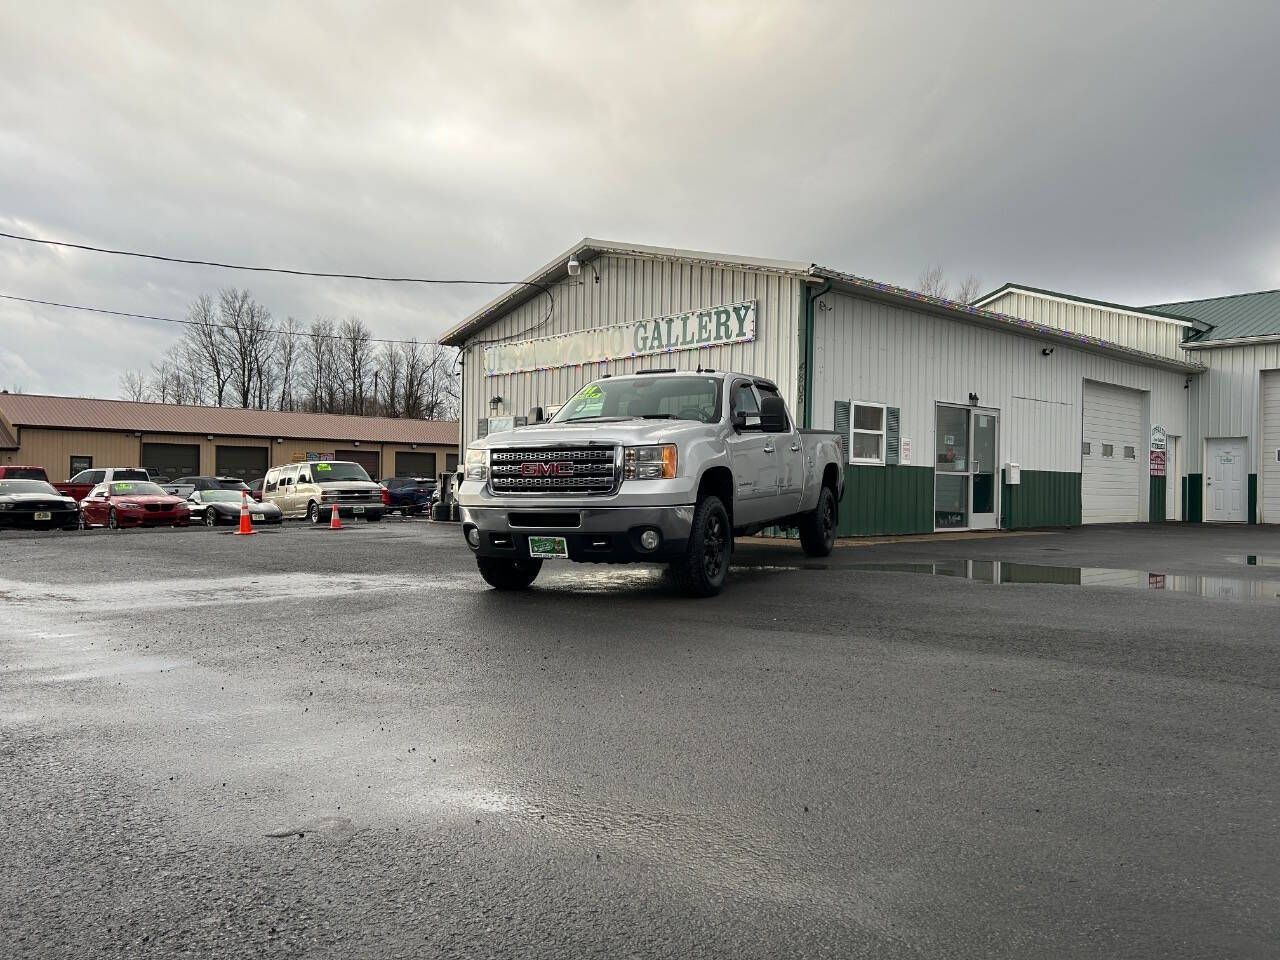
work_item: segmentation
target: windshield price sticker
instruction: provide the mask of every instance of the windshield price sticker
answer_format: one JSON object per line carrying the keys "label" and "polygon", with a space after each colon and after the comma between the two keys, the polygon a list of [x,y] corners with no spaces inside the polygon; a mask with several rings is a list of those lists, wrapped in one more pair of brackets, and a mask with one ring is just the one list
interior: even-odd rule
{"label": "windshield price sticker", "polygon": [[326,463],[315,463],[315,470],[319,472],[326,472],[331,470],[331,465]]}

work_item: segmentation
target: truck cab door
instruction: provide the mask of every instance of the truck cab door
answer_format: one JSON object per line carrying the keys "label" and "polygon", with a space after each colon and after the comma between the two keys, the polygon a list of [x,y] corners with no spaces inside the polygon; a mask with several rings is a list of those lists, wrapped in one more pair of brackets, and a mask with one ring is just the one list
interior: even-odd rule
{"label": "truck cab door", "polygon": [[759,431],[759,401],[751,381],[739,380],[732,385],[730,397],[730,424],[739,422],[738,413],[746,417],[746,429],[734,427],[727,440],[735,484],[734,525],[739,526],[762,522],[773,516],[778,488],[778,473],[776,459],[776,435]]}
{"label": "truck cab door", "polygon": [[[774,440],[775,452],[775,465],[778,476],[777,502],[770,512],[773,517],[783,517],[792,515],[800,509],[804,491],[805,479],[811,469],[806,462],[803,439],[788,412],[785,432],[769,434]],[[757,383],[756,388],[759,396],[777,398],[781,403],[781,398],[776,389]]]}

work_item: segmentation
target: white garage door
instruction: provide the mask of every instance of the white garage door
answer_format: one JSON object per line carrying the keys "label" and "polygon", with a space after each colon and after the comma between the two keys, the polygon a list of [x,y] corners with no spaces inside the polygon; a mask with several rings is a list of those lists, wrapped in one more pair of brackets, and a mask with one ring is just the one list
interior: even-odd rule
{"label": "white garage door", "polygon": [[1082,518],[1084,523],[1138,522],[1141,518],[1140,507],[1145,472],[1140,469],[1145,446],[1142,442],[1142,396],[1141,392],[1085,381],[1083,396],[1084,405],[1082,463]]}
{"label": "white garage door", "polygon": [[1262,486],[1261,495],[1262,519],[1264,523],[1280,524],[1280,370],[1263,373],[1263,438],[1261,452],[1262,465],[1261,476]]}

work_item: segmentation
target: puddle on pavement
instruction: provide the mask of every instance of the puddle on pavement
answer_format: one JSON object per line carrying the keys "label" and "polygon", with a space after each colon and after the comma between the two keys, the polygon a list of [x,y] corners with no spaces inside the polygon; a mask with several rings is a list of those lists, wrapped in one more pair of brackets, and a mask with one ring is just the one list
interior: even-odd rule
{"label": "puddle on pavement", "polygon": [[1093,587],[1113,587],[1178,593],[1213,599],[1271,601],[1280,601],[1280,581],[1214,576],[1168,574],[1141,570],[1048,565],[986,560],[947,560],[915,563],[859,563],[850,565],[850,569],[880,572],[904,573],[961,578],[989,584],[1051,584]]}

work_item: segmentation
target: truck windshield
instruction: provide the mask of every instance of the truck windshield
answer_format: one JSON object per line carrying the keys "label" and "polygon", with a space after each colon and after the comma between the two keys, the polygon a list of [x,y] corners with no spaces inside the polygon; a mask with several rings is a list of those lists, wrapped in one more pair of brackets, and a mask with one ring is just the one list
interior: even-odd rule
{"label": "truck windshield", "polygon": [[644,376],[596,381],[583,388],[556,413],[551,422],[563,423],[598,418],[646,418],[690,420],[705,423],[717,422],[720,418],[720,378],[696,376]]}
{"label": "truck windshield", "polygon": [[336,481],[361,481],[370,482],[370,477],[359,464],[352,462],[311,462],[313,482],[321,484]]}

